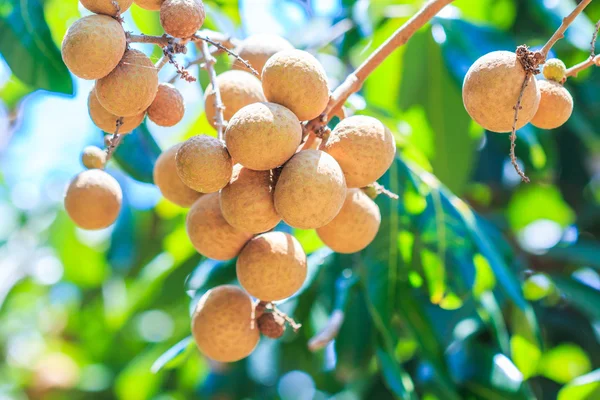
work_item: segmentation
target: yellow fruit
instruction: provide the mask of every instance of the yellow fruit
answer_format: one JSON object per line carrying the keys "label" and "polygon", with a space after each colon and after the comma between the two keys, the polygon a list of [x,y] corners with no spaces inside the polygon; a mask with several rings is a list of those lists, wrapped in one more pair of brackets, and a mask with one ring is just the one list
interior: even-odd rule
{"label": "yellow fruit", "polygon": [[205,18],[205,12],[202,0],[164,0],[160,9],[160,21],[163,28],[167,34],[177,38],[188,38],[195,34],[201,27]]}
{"label": "yellow fruit", "polygon": [[185,185],[201,193],[210,193],[218,191],[227,185],[232,175],[232,160],[223,142],[213,137],[202,135],[197,135],[187,140],[179,149],[176,156],[177,172],[179,176]]}
{"label": "yellow fruit", "polygon": [[236,164],[233,169],[233,174],[230,183],[221,190],[221,209],[224,217],[229,224],[243,231],[253,233],[262,233],[275,227],[281,219],[275,210],[273,196],[274,187],[272,171],[254,171]]}
{"label": "yellow fruit", "polygon": [[378,231],[381,220],[381,215],[378,206],[360,189],[348,189],[345,202],[339,213],[333,220],[323,227],[317,229],[317,233],[323,242],[334,251],[340,253],[352,253],[357,252],[363,249],[372,242]]}
{"label": "yellow fruit", "polygon": [[541,95],[540,103],[537,111],[531,122],[535,126],[542,129],[553,129],[562,125],[570,118],[573,108],[573,98],[567,89],[560,83],[553,81],[538,80],[538,85]]}
{"label": "yellow fruit", "polygon": [[394,160],[396,149],[394,137],[387,127],[375,118],[367,116],[352,116],[341,121],[332,132],[327,142],[321,145],[321,149],[334,157],[344,171],[347,187],[352,188],[363,187],[375,181],[385,173]]}
{"label": "yellow fruit", "polygon": [[[92,120],[97,127],[106,132],[113,133],[116,131],[116,122],[120,117],[113,114],[108,111],[102,106],[98,100],[93,88],[88,98],[88,106],[89,114]],[[123,123],[119,128],[119,134],[126,134],[130,132],[141,124],[145,116],[145,112],[140,113],[140,114],[128,117],[123,117],[122,121]]]}
{"label": "yellow fruit", "polygon": [[90,15],[77,20],[68,30],[62,42],[62,57],[65,64],[73,74],[81,78],[91,80],[103,78],[111,72],[119,63],[126,49],[126,37],[122,25],[111,17],[100,15]]}
{"label": "yellow fruit", "polygon": [[[227,71],[217,76],[217,81],[223,104],[225,108],[223,113],[225,121],[229,121],[238,110],[247,105],[254,103],[267,101],[262,91],[262,86],[260,80],[248,72],[240,71]],[[207,119],[212,126],[216,127],[215,119],[216,111],[214,104],[215,92],[210,84],[205,91],[205,111]]]}
{"label": "yellow fruit", "polygon": [[161,153],[156,162],[154,167],[153,174],[154,182],[166,199],[182,207],[190,207],[202,194],[189,188],[182,182],[177,173],[176,160],[176,153],[182,144],[177,144]]}
{"label": "yellow fruit", "polygon": [[319,116],[327,106],[329,99],[329,91],[325,71],[317,59],[309,53],[301,50],[285,50],[277,53],[268,60],[264,67],[262,74],[263,91],[268,101],[282,105],[294,112],[300,121],[310,120]]}
{"label": "yellow fruit", "polygon": [[288,160],[294,154],[302,139],[302,129],[298,118],[286,107],[272,103],[256,103],[244,107],[235,114],[228,124],[225,136],[227,147],[233,158],[245,167],[255,170],[269,170],[280,166]]}
{"label": "yellow fruit", "polygon": [[166,83],[162,83],[158,85],[158,90],[154,100],[148,109],[148,115],[150,120],[160,126],[167,127],[173,126],[182,120],[185,110],[184,100],[181,94],[172,84]]}
{"label": "yellow fruit", "polygon": [[[514,121],[514,108],[518,99],[526,74],[524,69],[514,52],[502,51],[494,51],[479,58],[470,68],[465,77],[462,91],[464,104],[467,111],[472,118],[485,129],[495,132],[510,132]],[[517,129],[521,128],[532,119],[538,107],[540,96],[535,77],[530,74],[526,88],[524,92],[518,117]]]}
{"label": "yellow fruit", "polygon": [[[294,49],[293,45],[283,38],[279,36],[271,34],[256,34],[246,38],[240,43],[236,49],[237,54],[243,59],[249,62],[249,63],[260,75],[268,59],[276,53],[280,51]],[[239,70],[250,71],[242,62],[234,61],[233,70]]]}
{"label": "yellow fruit", "polygon": [[288,225],[301,229],[316,229],[329,223],[339,212],[344,202],[346,195],[346,185],[342,170],[333,157],[326,153],[318,150],[304,150],[293,156],[285,165],[277,182],[274,195],[275,207],[278,213]]}
{"label": "yellow fruit", "polygon": [[160,10],[163,0],[134,0],[135,5],[136,4],[140,7],[144,9],[152,11],[156,11]]}
{"label": "yellow fruit", "polygon": [[97,81],[95,91],[100,103],[106,110],[115,115],[124,116],[134,116],[144,112],[150,106],[156,95],[158,88],[158,72],[151,60],[145,54],[138,50],[132,49],[126,51],[119,65],[107,76]]}
{"label": "yellow fruit", "polygon": [[250,355],[258,343],[260,337],[257,325],[252,323],[252,299],[241,289],[232,285],[222,285],[214,288],[205,293],[199,301],[193,314],[191,327],[194,338],[199,349],[204,355],[216,361],[223,362],[232,362],[240,360]]}
{"label": "yellow fruit", "polygon": [[117,181],[111,176],[105,172],[99,169],[92,169],[80,173],[70,183],[65,196],[64,203],[66,211],[75,224],[81,228],[92,230],[105,228],[112,224],[118,216],[121,207],[122,199],[122,191]]}
{"label": "yellow fruit", "polygon": [[237,277],[242,287],[251,295],[263,301],[278,301],[291,296],[298,291],[303,284],[307,275],[306,262],[306,256],[300,244],[296,238],[289,234],[281,232],[268,232],[251,239],[242,250],[238,258],[236,266]]}
{"label": "yellow fruit", "polygon": [[107,155],[105,151],[95,146],[88,146],[83,149],[82,155],[82,162],[84,166],[88,169],[103,169],[106,162],[106,155]]}
{"label": "yellow fruit", "polygon": [[552,80],[557,82],[561,82],[565,79],[566,75],[566,71],[567,69],[563,61],[559,59],[554,58],[547,60],[544,64],[543,69],[543,73],[544,77],[548,80]]}
{"label": "yellow fruit", "polygon": [[97,14],[101,14],[113,16],[124,13],[130,7],[134,0],[81,0],[81,4],[87,9]]}
{"label": "yellow fruit", "polygon": [[209,258],[219,260],[228,260],[237,256],[245,244],[252,236],[252,234],[241,231],[229,225],[223,217],[220,207],[219,200],[219,193],[212,193],[200,197],[191,207],[186,219],[186,227],[188,235],[192,244],[199,253]]}

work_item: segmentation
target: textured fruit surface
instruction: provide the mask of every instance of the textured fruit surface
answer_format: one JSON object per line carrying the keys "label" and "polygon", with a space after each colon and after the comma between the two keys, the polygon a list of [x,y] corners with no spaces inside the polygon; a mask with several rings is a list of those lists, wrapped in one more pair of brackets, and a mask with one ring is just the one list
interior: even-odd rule
{"label": "textured fruit surface", "polygon": [[154,182],[166,199],[182,207],[190,207],[202,194],[191,189],[182,182],[177,173],[176,160],[176,154],[181,145],[180,143],[168,149],[160,154],[154,166],[153,175]]}
{"label": "textured fruit surface", "polygon": [[284,333],[286,328],[285,325],[285,321],[283,317],[279,315],[272,313],[267,313],[257,318],[257,325],[260,333],[267,337],[274,339],[281,337]]}
{"label": "textured fruit surface", "polygon": [[232,285],[222,285],[214,288],[205,293],[199,301],[193,314],[191,327],[193,336],[200,351],[206,356],[216,361],[225,362],[233,362],[244,358],[251,354],[258,343],[260,336],[256,325],[252,323],[252,299],[241,289]]}
{"label": "textured fruit surface", "polygon": [[243,231],[253,233],[262,233],[275,227],[281,220],[275,209],[273,195],[274,187],[272,171],[254,171],[237,164],[233,167],[233,173],[230,183],[221,190],[221,207],[224,218],[233,226]]}
{"label": "textured fruit surface", "polygon": [[[293,45],[283,38],[277,35],[269,34],[256,34],[248,37],[242,41],[236,49],[237,54],[243,59],[249,62],[249,63],[260,75],[268,59],[276,53],[280,51],[294,49]],[[233,69],[248,71],[250,70],[242,63],[235,60]]]}
{"label": "textured fruit surface", "polygon": [[363,187],[375,181],[385,173],[392,163],[396,152],[395,140],[388,128],[375,118],[367,116],[353,116],[343,120],[335,127],[326,143],[322,145],[321,149],[334,157],[341,167],[344,173],[347,186],[351,188]]}
{"label": "textured fruit surface", "polygon": [[[134,0],[81,0],[81,4],[87,9],[97,14],[103,14],[112,16],[116,16],[118,12],[119,13],[124,13],[130,7]],[[118,7],[114,6],[117,2]]]}
{"label": "textured fruit surface", "polygon": [[[102,130],[109,133],[114,133],[116,129],[116,121],[120,118],[105,109],[98,100],[93,88],[88,98],[88,109],[90,117],[96,126]],[[145,116],[144,112],[140,113],[140,114],[128,117],[123,117],[122,124],[119,128],[119,134],[126,134],[130,132],[141,124]]]}
{"label": "textured fruit surface", "polygon": [[222,141],[210,136],[202,135],[197,135],[187,140],[179,149],[176,156],[177,172],[184,184],[197,191],[203,193],[210,193],[218,191],[227,185],[231,177],[233,164],[230,156]]}
{"label": "textured fruit surface", "polygon": [[175,125],[182,120],[185,110],[184,100],[181,94],[172,84],[166,83],[162,83],[158,85],[158,90],[154,100],[148,109],[148,115],[150,119],[159,126],[168,127]]}
{"label": "textured fruit surface", "polygon": [[338,215],[330,222],[326,225],[317,229],[317,233],[323,242],[334,251],[340,253],[352,253],[360,251],[370,244],[377,234],[381,221],[381,215],[378,206],[360,189],[348,189],[345,201]]}
{"label": "textured fruit surface", "polygon": [[542,129],[553,129],[562,125],[570,118],[573,108],[573,98],[567,89],[560,83],[552,81],[539,80],[538,84],[541,95],[540,103],[537,111],[531,122],[535,126]]}
{"label": "textured fruit surface", "polygon": [[126,37],[122,25],[111,17],[100,15],[91,15],[77,20],[68,30],[62,42],[62,57],[65,64],[73,74],[81,78],[90,80],[103,78],[111,72],[119,63],[126,49]]}
{"label": "textured fruit surface", "polygon": [[[266,101],[262,90],[262,86],[260,80],[248,72],[233,70],[225,72],[217,76],[217,81],[223,104],[225,108],[224,113],[224,119],[228,122],[233,116],[233,115],[243,107],[250,104]],[[205,110],[206,116],[210,124],[215,128],[215,120],[216,110],[214,104],[215,94],[212,85],[209,85],[205,92]]]}
{"label": "textured fruit surface", "polygon": [[102,170],[96,169],[91,169],[83,172],[77,175],[70,183],[65,196],[64,203],[66,211],[75,224],[81,228],[92,230],[105,228],[112,224],[116,219],[120,211],[122,200],[122,191],[117,181],[111,176]]}
{"label": "textured fruit surface", "polygon": [[83,149],[82,155],[82,162],[84,166],[88,169],[103,169],[106,162],[106,152],[96,146],[88,146]]}
{"label": "textured fruit surface", "polygon": [[293,156],[285,165],[277,182],[274,195],[275,207],[278,213],[286,223],[294,227],[302,229],[314,229],[326,225],[338,214],[344,202],[346,195],[346,185],[342,170],[333,157],[326,153],[318,150],[304,150]]}
{"label": "textured fruit surface", "polygon": [[113,114],[121,116],[133,116],[145,112],[155,98],[158,87],[158,72],[151,60],[145,54],[138,50],[131,49],[126,51],[119,65],[107,76],[97,81],[95,91],[100,103],[105,109]]}
{"label": "textured fruit surface", "polygon": [[236,273],[241,286],[251,295],[263,301],[277,301],[289,297],[299,290],[305,280],[307,271],[306,266],[306,256],[298,240],[290,234],[282,232],[268,232],[253,238],[245,245],[238,258],[236,266]]}
{"label": "textured fruit surface", "polygon": [[223,217],[220,207],[219,197],[219,193],[212,193],[200,197],[193,205],[190,209],[186,219],[186,229],[191,242],[198,252],[206,257],[218,260],[228,260],[237,256],[245,244],[252,236],[252,234],[241,231],[229,225]]}
{"label": "textured fruit surface", "polygon": [[153,11],[157,11],[160,10],[163,0],[134,0],[134,3],[138,5],[138,6],[147,10]]}
{"label": "textured fruit surface", "polygon": [[[526,73],[514,52],[502,51],[494,51],[479,58],[470,68],[465,77],[462,91],[464,104],[467,111],[472,118],[485,129],[495,132],[511,132],[514,119],[514,110]],[[531,74],[521,100],[521,108],[518,115],[517,129],[521,128],[532,119],[537,109],[540,99],[540,93],[537,86],[535,77]]]}
{"label": "textured fruit surface", "polygon": [[302,137],[302,129],[298,118],[286,107],[272,103],[256,103],[244,107],[236,113],[229,122],[225,135],[225,140],[231,156],[242,165],[253,170],[269,170],[282,165],[293,155],[300,144]]}
{"label": "textured fruit surface", "polygon": [[566,71],[567,69],[563,61],[559,59],[554,58],[546,61],[543,66],[543,75],[547,80],[551,80],[557,82],[561,82],[565,79],[566,75]]}
{"label": "textured fruit surface", "polygon": [[188,38],[195,34],[201,27],[204,22],[205,16],[204,3],[200,0],[164,0],[160,9],[160,21],[163,28],[167,34],[177,38]]}
{"label": "textured fruit surface", "polygon": [[303,121],[315,118],[321,114],[329,102],[329,92],[325,70],[316,58],[309,53],[299,50],[288,50],[279,52],[270,58],[265,65],[262,74],[263,91],[268,101],[283,105],[293,111],[299,119]]}

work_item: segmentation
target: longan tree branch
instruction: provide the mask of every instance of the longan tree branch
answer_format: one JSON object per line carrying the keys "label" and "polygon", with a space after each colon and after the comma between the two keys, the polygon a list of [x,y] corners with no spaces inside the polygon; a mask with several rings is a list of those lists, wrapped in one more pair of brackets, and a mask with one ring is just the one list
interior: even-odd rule
{"label": "longan tree branch", "polygon": [[214,64],[216,63],[216,59],[211,54],[209,50],[207,41],[203,40],[201,43],[201,50],[204,57],[206,68],[209,74],[209,78],[214,92],[214,105],[216,112],[214,117],[219,139],[223,141],[223,133],[225,125],[224,120],[223,112],[225,108],[222,101],[217,79],[217,75],[214,68]]}
{"label": "longan tree branch", "polygon": [[175,39],[165,34],[161,36],[154,36],[142,34],[135,34],[127,33],[127,38],[129,43],[137,43],[154,44],[163,47],[167,46],[171,42]]}
{"label": "longan tree branch", "polygon": [[559,27],[540,51],[543,56],[545,61],[550,50],[557,41],[564,38],[564,34],[567,29],[573,22],[578,15],[584,10],[586,6],[590,4],[592,0],[583,0],[568,16],[564,17],[560,26]]}
{"label": "longan tree branch", "polygon": [[600,29],[600,20],[596,23],[595,28],[591,42],[591,48],[590,55],[588,59],[569,68],[567,70],[565,74],[565,80],[569,77],[577,77],[578,73],[594,65],[600,66],[600,55],[596,56],[595,53],[595,49],[598,32]]}
{"label": "longan tree branch", "polygon": [[120,135],[119,132],[120,127],[123,125],[123,117],[119,117],[115,123],[116,128],[113,136],[111,139],[109,144],[106,150],[106,157],[105,166],[111,158],[114,153],[121,142],[123,135]]}
{"label": "longan tree branch", "polygon": [[531,74],[531,72],[527,71],[521,87],[520,93],[516,104],[514,107],[514,117],[511,134],[509,138],[511,143],[510,152],[510,156],[511,162],[514,168],[518,174],[521,178],[523,182],[529,183],[531,181],[529,179],[521,169],[518,164],[516,154],[515,155],[516,141],[517,137],[516,134],[519,110],[521,109],[521,103],[524,92]]}
{"label": "longan tree branch", "polygon": [[228,48],[217,41],[213,40],[209,37],[198,34],[193,35],[191,39],[193,41],[201,41],[206,42],[214,46],[220,50],[227,53],[242,63],[256,76],[260,76],[260,74],[252,67],[250,63],[242,58],[236,53]]}

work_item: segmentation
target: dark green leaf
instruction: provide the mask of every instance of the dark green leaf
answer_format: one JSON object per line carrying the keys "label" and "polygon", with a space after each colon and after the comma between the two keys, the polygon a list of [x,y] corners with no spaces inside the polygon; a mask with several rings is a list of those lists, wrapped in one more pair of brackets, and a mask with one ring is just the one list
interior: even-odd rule
{"label": "dark green leaf", "polygon": [[163,369],[172,369],[177,367],[183,363],[191,350],[194,349],[194,341],[192,337],[188,336],[170,348],[164,353],[152,364],[151,372],[156,373]]}
{"label": "dark green leaf", "polygon": [[572,304],[590,317],[596,320],[600,320],[600,307],[598,306],[600,303],[600,291],[597,290],[574,279],[558,275],[551,275],[552,280],[558,289],[567,299]]}
{"label": "dark green leaf", "polygon": [[121,143],[114,154],[114,158],[122,169],[133,178],[141,182],[149,183],[153,183],[153,172],[154,164],[161,152],[160,148],[144,123],[130,133],[124,135]]}
{"label": "dark green leaf", "polygon": [[378,348],[376,352],[379,363],[381,367],[384,379],[391,391],[400,399],[416,399],[417,397],[414,389],[414,385],[409,375],[405,372],[400,364],[388,353],[381,348]]}

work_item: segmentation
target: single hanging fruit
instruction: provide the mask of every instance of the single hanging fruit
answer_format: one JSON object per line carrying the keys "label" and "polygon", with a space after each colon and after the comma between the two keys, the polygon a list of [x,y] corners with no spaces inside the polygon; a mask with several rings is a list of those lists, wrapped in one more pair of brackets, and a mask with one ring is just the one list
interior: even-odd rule
{"label": "single hanging fruit", "polygon": [[176,156],[177,172],[184,184],[198,192],[205,193],[217,192],[228,184],[232,174],[232,160],[227,149],[221,140],[216,138],[204,135],[197,135],[187,140],[179,149]]}

